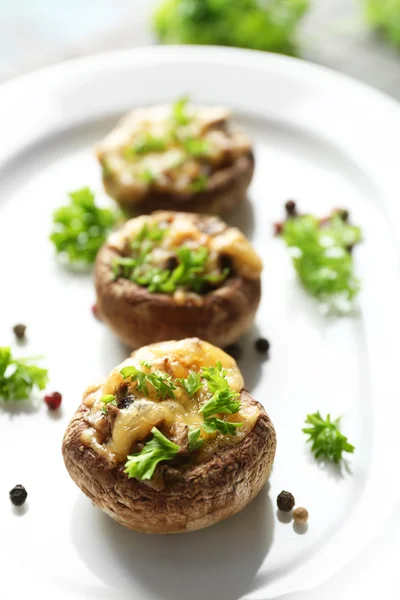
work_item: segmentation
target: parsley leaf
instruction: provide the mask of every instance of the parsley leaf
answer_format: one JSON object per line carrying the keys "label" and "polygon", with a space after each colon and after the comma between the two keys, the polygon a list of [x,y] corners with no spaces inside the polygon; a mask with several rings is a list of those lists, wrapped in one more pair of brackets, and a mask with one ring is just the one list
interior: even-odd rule
{"label": "parsley leaf", "polygon": [[207,420],[213,415],[221,413],[233,414],[237,412],[241,406],[241,402],[237,400],[239,393],[233,390],[227,389],[223,389],[214,393],[211,399],[206,402],[201,408],[200,411],[203,415],[205,420]]}
{"label": "parsley leaf", "polygon": [[151,251],[164,237],[167,230],[156,225],[150,227],[146,223],[131,244],[133,257],[116,257],[113,262],[113,273],[115,278],[124,277],[143,287],[147,287],[150,293],[165,293],[172,294],[180,287],[191,289],[200,294],[208,285],[216,286],[226,279],[229,274],[229,268],[225,269],[219,273],[206,273],[209,254],[207,248],[201,247],[196,250],[183,246],[177,249],[175,254],[178,264],[175,269],[171,270],[153,266],[151,262]]}
{"label": "parsley leaf", "polygon": [[153,427],[151,431],[153,434],[153,439],[146,443],[144,447],[140,453],[128,456],[125,465],[125,472],[129,478],[135,478],[141,481],[151,479],[154,473],[155,469],[159,462],[169,460],[175,457],[180,447],[164,436],[157,428]]}
{"label": "parsley leaf", "polygon": [[102,412],[103,414],[107,414],[108,405],[110,404],[111,405],[118,406],[116,398],[114,395],[109,394],[101,397],[100,400],[105,404],[102,408]]}
{"label": "parsley leaf", "polygon": [[79,190],[69,193],[70,203],[57,209],[53,214],[54,228],[50,238],[54,245],[57,253],[65,255],[70,263],[82,263],[93,264],[98,251],[115,225],[119,217],[118,212],[108,208],[100,208],[95,203],[95,197],[89,188],[84,188]]}
{"label": "parsley leaf", "polygon": [[202,367],[202,374],[203,378],[207,380],[208,387],[211,392],[215,392],[224,389],[229,389],[229,384],[226,378],[226,370],[223,369],[220,361],[217,361],[215,367]]}
{"label": "parsley leaf", "polygon": [[203,445],[204,441],[204,439],[200,437],[201,432],[201,428],[200,427],[196,428],[190,427],[188,433],[188,437],[189,449],[192,453],[193,452],[197,450]]}
{"label": "parsley leaf", "polygon": [[184,148],[188,154],[196,158],[199,158],[207,156],[210,154],[211,146],[209,141],[204,139],[198,138],[186,138],[181,142]]}
{"label": "parsley leaf", "polygon": [[342,434],[339,429],[340,422],[340,418],[332,421],[329,413],[324,420],[319,411],[315,413],[307,415],[305,423],[312,425],[301,430],[309,436],[307,442],[312,442],[311,449],[317,459],[321,458],[325,458],[332,461],[337,464],[341,462],[343,452],[354,453],[355,447],[348,442],[347,437]]}
{"label": "parsley leaf", "polygon": [[353,273],[353,259],[349,248],[361,240],[361,233],[360,228],[347,224],[338,214],[334,214],[322,227],[320,221],[311,215],[305,215],[287,219],[283,226],[282,236],[288,246],[294,248],[296,252],[292,259],[294,267],[304,287],[313,295],[322,300],[333,300],[341,296],[349,300],[353,300],[360,288],[360,283]]}
{"label": "parsley leaf", "polygon": [[187,379],[177,379],[182,385],[190,397],[193,397],[199,389],[201,389],[203,386],[201,374],[193,371],[190,371]]}
{"label": "parsley leaf", "polygon": [[146,183],[151,184],[155,182],[157,178],[154,172],[149,168],[145,168],[144,170],[140,172],[139,171],[138,176],[142,181]]}
{"label": "parsley leaf", "polygon": [[208,177],[205,173],[200,173],[197,177],[197,178],[192,181],[190,186],[192,191],[196,192],[200,192],[205,190],[207,186],[208,181]]}
{"label": "parsley leaf", "polygon": [[189,100],[189,96],[183,96],[175,101],[172,106],[172,118],[174,122],[178,125],[185,125],[190,124],[191,118],[187,111]]}
{"label": "parsley leaf", "polygon": [[205,420],[202,427],[206,433],[214,433],[216,430],[223,434],[227,434],[236,435],[236,428],[243,426],[243,422],[235,423],[231,422],[222,420],[218,418],[210,418]]}
{"label": "parsley leaf", "polygon": [[177,386],[173,383],[171,375],[158,370],[147,374],[133,366],[123,367],[120,372],[125,379],[128,378],[137,383],[137,390],[149,398],[149,391],[147,386],[147,382],[152,385],[156,393],[157,398],[164,400],[168,397],[173,399],[175,398],[173,390],[175,390]]}
{"label": "parsley leaf", "polygon": [[29,363],[35,359],[33,358],[18,359],[13,358],[10,347],[0,347],[0,399],[7,401],[21,400],[28,399],[34,387],[42,391],[48,383],[48,370]]}
{"label": "parsley leaf", "polygon": [[[169,0],[159,0],[154,13],[154,26],[159,39],[165,44],[189,44],[234,46],[290,54],[296,53],[296,32],[300,21],[310,5],[310,0],[272,0],[262,2],[256,0]],[[397,15],[394,0],[367,0],[370,4],[383,5],[390,5],[392,9],[391,21],[395,24]],[[381,9],[380,12],[389,12]]]}
{"label": "parsley leaf", "polygon": [[127,158],[132,157],[136,155],[141,155],[153,152],[162,152],[166,150],[167,146],[166,140],[163,138],[154,136],[148,133],[141,138],[136,141],[133,146],[126,149],[125,151],[125,155]]}

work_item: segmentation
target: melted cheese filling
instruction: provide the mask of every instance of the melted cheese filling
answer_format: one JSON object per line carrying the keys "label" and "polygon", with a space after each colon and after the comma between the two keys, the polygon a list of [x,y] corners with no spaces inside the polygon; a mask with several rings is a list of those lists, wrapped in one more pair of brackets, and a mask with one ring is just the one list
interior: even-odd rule
{"label": "melted cheese filling", "polygon": [[[202,405],[210,399],[212,394],[205,385],[191,398],[182,386],[174,390],[175,399],[158,400],[154,388],[148,383],[149,398],[138,392],[135,382],[124,380],[120,372],[123,367],[134,366],[138,369],[149,372],[141,363],[145,360],[151,364],[151,370],[159,370],[167,373],[174,378],[187,378],[190,370],[200,371],[202,367],[215,366],[217,361],[221,362],[231,389],[240,392],[243,388],[243,379],[234,359],[221,350],[207,343],[197,339],[165,342],[148,346],[137,351],[129,358],[113,370],[103,384],[93,389],[85,398],[85,404],[91,408],[86,420],[89,426],[81,435],[82,442],[100,454],[113,466],[124,463],[128,455],[136,445],[149,437],[152,428],[161,426],[166,429],[175,424],[198,427],[203,423],[203,416],[199,411]],[[195,461],[202,462],[225,445],[239,443],[252,429],[259,414],[258,407],[251,405],[243,405],[235,415],[222,415],[228,421],[244,423],[236,431],[236,435],[224,435],[218,432],[209,434],[202,431],[204,443],[200,450],[196,452]],[[103,404],[100,398],[106,394],[115,394],[126,382],[135,400],[126,408],[119,410],[111,428],[111,435],[102,443],[102,430],[107,419],[102,412]]]}
{"label": "melted cheese filling", "polygon": [[[188,106],[187,111],[190,118],[189,122],[183,125],[178,125],[171,119],[172,109],[170,105],[135,109],[120,121],[117,126],[97,147],[97,156],[105,171],[107,177],[118,181],[119,185],[128,192],[133,200],[141,201],[151,186],[162,191],[173,191],[178,194],[191,191],[191,185],[202,175],[206,176],[249,152],[251,147],[249,138],[239,129],[228,130],[229,112],[225,107]],[[150,137],[162,141],[161,149],[141,153],[128,151]],[[207,151],[200,156],[192,155],[186,148],[184,140],[196,140],[206,144]],[[142,176],[144,172],[151,172],[154,178],[150,181]]]}
{"label": "melted cheese filling", "polygon": [[146,215],[129,220],[119,231],[113,233],[109,238],[109,245],[121,254],[129,254],[132,242],[137,236],[146,224],[150,227],[156,225],[166,227],[167,231],[164,237],[151,252],[151,262],[154,266],[164,268],[168,258],[178,247],[185,246],[191,249],[208,248],[207,274],[220,274],[219,258],[223,255],[231,258],[236,273],[246,278],[257,279],[262,271],[262,264],[261,260],[248,240],[237,228],[227,227],[218,217],[205,217],[203,222],[206,226],[204,230],[201,229],[202,218],[188,213],[176,213],[165,211],[158,211],[150,215]]}

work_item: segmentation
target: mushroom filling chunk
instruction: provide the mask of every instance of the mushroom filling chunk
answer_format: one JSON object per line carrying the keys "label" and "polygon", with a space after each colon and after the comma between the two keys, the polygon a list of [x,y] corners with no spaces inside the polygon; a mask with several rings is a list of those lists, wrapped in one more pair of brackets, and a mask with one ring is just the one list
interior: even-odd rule
{"label": "mushroom filling chunk", "polygon": [[230,112],[225,107],[192,106],[185,97],[170,105],[166,105],[135,109],[125,117],[97,148],[97,155],[103,169],[103,175],[105,179],[120,181],[122,186],[130,190],[130,194],[140,201],[150,188],[158,191],[185,195],[194,192],[201,192],[207,188],[208,178],[217,171],[233,164],[240,157],[248,154],[251,150],[251,141],[243,131],[230,125]]}
{"label": "mushroom filling chunk", "polygon": [[142,480],[152,479],[159,463],[182,467],[203,463],[223,447],[240,443],[253,427],[259,415],[259,408],[254,404],[241,403],[243,378],[233,358],[217,348],[196,338],[179,341],[165,342],[142,348],[113,370],[102,386],[97,387],[86,396],[85,403],[89,409],[86,417],[87,427],[81,435],[82,442],[106,458],[111,467],[123,466],[127,477]]}
{"label": "mushroom filling chunk", "polygon": [[149,216],[142,216],[131,220],[119,231],[110,236],[109,243],[116,255],[112,263],[112,275],[113,279],[124,278],[146,288],[153,293],[173,294],[178,302],[183,292],[191,292],[198,295],[205,294],[222,286],[227,279],[237,276],[252,279],[258,279],[263,265],[249,242],[239,230],[228,226],[216,217],[204,217],[192,214],[158,211]]}

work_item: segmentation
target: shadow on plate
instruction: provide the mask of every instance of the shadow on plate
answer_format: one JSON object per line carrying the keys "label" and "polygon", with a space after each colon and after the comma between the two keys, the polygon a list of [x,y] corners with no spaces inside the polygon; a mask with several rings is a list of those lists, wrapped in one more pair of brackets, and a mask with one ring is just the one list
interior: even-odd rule
{"label": "shadow on plate", "polygon": [[[257,325],[254,322],[250,329],[245,335],[241,337],[237,344],[240,348],[241,352],[240,358],[237,359],[238,365],[243,375],[246,389],[251,393],[257,385],[261,378],[263,370],[263,365],[268,364],[268,355],[263,355],[257,352],[255,348],[255,343],[258,338],[264,336]],[[255,399],[261,401],[258,397]]]}
{"label": "shadow on plate", "polygon": [[129,347],[121,342],[106,325],[107,324],[103,323],[104,328],[102,333],[103,341],[100,343],[99,348],[100,361],[103,372],[106,374],[110,373],[114,368],[125,360],[131,355],[132,351]]}
{"label": "shadow on plate", "polygon": [[271,500],[266,486],[251,504],[239,514],[210,528],[188,534],[163,536],[148,535],[130,531],[115,522],[100,510],[92,507],[87,499],[80,495],[73,512],[71,530],[72,540],[80,556],[88,568],[107,585],[113,588],[109,598],[115,598],[114,591],[127,592],[126,597],[137,597],[168,600],[202,600],[206,598],[222,600],[235,600],[251,590],[257,573],[268,553],[273,539],[274,520]]}
{"label": "shadow on plate", "polygon": [[239,205],[228,215],[222,215],[222,219],[230,226],[236,227],[244,233],[247,238],[251,239],[253,235],[255,223],[254,218],[254,211],[253,206],[249,198],[247,198]]}

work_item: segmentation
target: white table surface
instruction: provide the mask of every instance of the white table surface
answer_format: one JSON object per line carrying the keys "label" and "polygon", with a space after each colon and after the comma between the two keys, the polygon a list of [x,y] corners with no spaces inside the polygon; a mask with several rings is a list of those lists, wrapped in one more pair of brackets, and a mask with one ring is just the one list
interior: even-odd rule
{"label": "white table surface", "polygon": [[[36,68],[80,55],[154,43],[148,23],[149,10],[156,0],[12,0],[0,0],[0,82]],[[400,54],[384,45],[379,38],[367,30],[362,20],[358,0],[314,0],[314,8],[304,21],[301,30],[304,58],[343,72],[378,88],[400,100]],[[286,596],[284,600],[321,600],[330,597],[334,588],[338,600],[366,600],[381,597],[385,600],[400,600],[400,503],[388,523],[381,532],[378,541],[372,542],[356,560],[316,591]]]}

